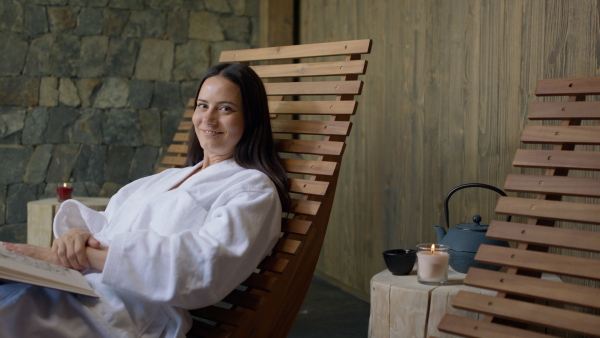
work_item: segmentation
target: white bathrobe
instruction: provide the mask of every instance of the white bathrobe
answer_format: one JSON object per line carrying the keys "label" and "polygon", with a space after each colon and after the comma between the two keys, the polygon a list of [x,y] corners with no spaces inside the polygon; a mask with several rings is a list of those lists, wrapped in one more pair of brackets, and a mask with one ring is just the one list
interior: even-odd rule
{"label": "white bathrobe", "polygon": [[0,337],[24,337],[38,334],[71,337],[169,337],[184,336],[192,323],[186,309],[198,308],[217,303],[248,276],[273,247],[280,234],[281,206],[275,187],[267,176],[256,170],[243,169],[231,159],[211,166],[192,176],[176,189],[170,190],[193,172],[196,167],[169,170],[128,184],[112,197],[105,212],[96,212],[73,200],[64,201],[54,220],[55,237],[59,237],[68,229],[77,227],[87,229],[104,245],[109,247],[107,261],[103,272],[89,269],[83,273],[100,299],[17,283],[0,286]]}

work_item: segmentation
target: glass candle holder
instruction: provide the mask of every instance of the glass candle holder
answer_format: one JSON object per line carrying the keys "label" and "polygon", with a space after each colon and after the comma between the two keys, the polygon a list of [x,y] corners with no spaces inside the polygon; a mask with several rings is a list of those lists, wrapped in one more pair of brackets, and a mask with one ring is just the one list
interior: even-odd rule
{"label": "glass candle holder", "polygon": [[429,285],[444,285],[448,283],[449,251],[449,246],[441,244],[428,243],[417,245],[417,274],[419,283]]}
{"label": "glass candle holder", "polygon": [[59,202],[63,202],[64,201],[72,198],[72,194],[73,188],[67,183],[63,183],[63,185],[57,187],[57,198]]}

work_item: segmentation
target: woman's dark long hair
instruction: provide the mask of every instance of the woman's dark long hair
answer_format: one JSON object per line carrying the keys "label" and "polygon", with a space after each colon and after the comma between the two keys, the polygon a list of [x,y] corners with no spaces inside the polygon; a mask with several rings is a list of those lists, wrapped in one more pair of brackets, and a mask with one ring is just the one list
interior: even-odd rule
{"label": "woman's dark long hair", "polygon": [[[201,81],[196,96],[196,101],[203,83],[209,78],[215,76],[221,76],[235,83],[240,89],[241,93],[244,124],[244,130],[242,136],[235,149],[233,157],[237,164],[245,168],[259,170],[268,176],[275,185],[284,211],[289,211],[291,202],[289,194],[289,186],[287,176],[281,160],[274,146],[272,134],[268,104],[266,92],[262,81],[250,67],[235,63],[222,63],[208,69]],[[194,128],[190,128],[186,166],[195,165],[204,159],[204,152],[200,145]],[[196,109],[197,101],[194,106]]]}

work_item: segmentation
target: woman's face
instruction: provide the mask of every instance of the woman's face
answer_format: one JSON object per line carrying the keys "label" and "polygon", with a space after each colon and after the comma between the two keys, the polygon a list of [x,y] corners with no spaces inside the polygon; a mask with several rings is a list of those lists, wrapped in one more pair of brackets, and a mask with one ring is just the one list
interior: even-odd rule
{"label": "woman's face", "polygon": [[204,151],[204,156],[212,160],[217,160],[222,161],[227,159],[233,157],[234,149],[241,138],[244,130],[244,124],[241,93],[239,88],[236,84],[225,78],[217,75],[209,78],[204,81],[197,98],[197,105],[192,117],[192,121],[200,144]]}

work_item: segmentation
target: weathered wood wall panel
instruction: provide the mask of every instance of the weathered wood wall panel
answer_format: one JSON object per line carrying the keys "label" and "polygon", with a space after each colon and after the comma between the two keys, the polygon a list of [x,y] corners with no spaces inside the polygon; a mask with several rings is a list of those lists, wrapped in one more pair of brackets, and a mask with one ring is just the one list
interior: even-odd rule
{"label": "weathered wood wall panel", "polygon": [[[598,20],[600,6],[598,1],[476,0],[435,1],[430,0],[300,0],[300,44],[339,40],[371,38],[373,42],[365,84],[340,176],[340,184],[318,270],[318,274],[364,299],[368,299],[370,277],[385,268],[381,251],[392,248],[413,248],[417,243],[437,241],[432,226],[443,224],[443,200],[449,190],[462,183],[479,182],[502,187],[508,173],[516,171],[511,165],[516,149],[522,146],[519,141],[529,104],[541,100],[533,95],[536,82],[542,78],[600,76],[600,32]],[[450,205],[450,224],[469,222],[472,215],[478,212],[488,224],[499,196],[487,190],[467,189],[453,195]]]}

